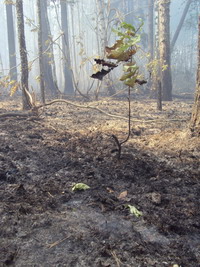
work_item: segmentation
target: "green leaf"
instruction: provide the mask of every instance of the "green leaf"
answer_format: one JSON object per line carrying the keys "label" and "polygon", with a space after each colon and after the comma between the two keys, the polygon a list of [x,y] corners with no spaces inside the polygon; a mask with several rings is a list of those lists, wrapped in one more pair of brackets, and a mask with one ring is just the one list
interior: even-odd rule
{"label": "green leaf", "polygon": [[122,37],[123,40],[126,36],[127,35],[122,32],[121,31],[120,29],[116,30],[118,29],[112,29],[113,32],[117,35],[121,37]]}
{"label": "green leaf", "polygon": [[123,66],[123,71],[126,72],[131,72],[129,71],[133,72],[138,70],[139,69],[138,65],[137,67],[135,63],[128,63]]}
{"label": "green leaf", "polygon": [[127,73],[121,76],[120,81],[124,81],[129,78],[130,78],[135,74],[132,72],[128,72],[130,73]]}
{"label": "green leaf", "polygon": [[143,213],[139,211],[136,207],[131,205],[127,205],[127,206],[129,209],[131,214],[136,215],[134,216],[138,217],[143,215]]}
{"label": "green leaf", "polygon": [[78,183],[76,184],[72,187],[72,191],[75,191],[86,190],[90,188],[89,186],[83,183]]}
{"label": "green leaf", "polygon": [[136,31],[135,27],[131,24],[125,23],[127,22],[122,22],[120,26],[125,29],[132,30],[130,31],[135,32]]}
{"label": "green leaf", "polygon": [[141,36],[139,35],[134,35],[136,36],[132,37],[130,41],[129,40],[131,46],[132,45],[133,45],[141,41]]}
{"label": "green leaf", "polygon": [[129,72],[124,74],[121,76],[120,81],[124,81],[128,79],[136,77],[134,78],[136,79],[138,75],[137,74],[137,70],[133,70],[135,71],[129,71]]}
{"label": "green leaf", "polygon": [[123,83],[126,85],[132,88],[134,88],[137,77],[138,76],[134,76],[134,77],[128,79]]}
{"label": "green leaf", "polygon": [[138,19],[140,22],[141,23],[139,27],[139,31],[144,25],[144,20],[142,18],[138,18]]}

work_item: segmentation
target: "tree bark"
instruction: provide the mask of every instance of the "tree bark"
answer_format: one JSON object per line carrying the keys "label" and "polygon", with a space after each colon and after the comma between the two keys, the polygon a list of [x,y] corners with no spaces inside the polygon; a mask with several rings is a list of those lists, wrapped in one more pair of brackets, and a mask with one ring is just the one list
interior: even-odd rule
{"label": "tree bark", "polygon": [[[148,46],[149,60],[149,64],[154,58],[154,0],[148,0]],[[149,91],[151,90],[152,86],[152,76],[150,75],[148,79],[147,87]]]}
{"label": "tree bark", "polygon": [[150,60],[152,60],[154,55],[154,0],[148,0],[148,51],[150,55]]}
{"label": "tree bark", "polygon": [[157,110],[162,111],[162,93],[161,82],[158,78],[157,83],[158,83],[157,86]]}
{"label": "tree bark", "polygon": [[10,80],[16,80],[17,82],[17,69],[16,64],[17,66],[16,59],[16,55],[15,38],[14,27],[13,18],[13,14],[12,7],[13,5],[8,3],[7,5],[6,3],[6,7],[7,25],[8,45],[9,55],[9,64],[10,72],[9,70]]}
{"label": "tree bark", "polygon": [[192,115],[190,123],[190,129],[192,133],[192,135],[200,137],[200,15],[199,17],[199,27],[198,44],[198,64],[197,71],[196,86],[196,90],[195,101],[193,107]]}
{"label": "tree bark", "polygon": [[63,33],[62,41],[62,45],[64,56],[63,63],[64,81],[64,93],[68,95],[73,95],[74,93],[74,87],[72,79],[71,64],[70,54],[69,47],[69,43],[68,24],[68,20],[67,5],[66,1],[61,0],[60,2],[61,10],[61,25]]}
{"label": "tree bark", "polygon": [[[50,61],[53,61],[50,59],[54,58],[53,51],[53,50],[50,46],[49,48],[49,43],[51,42],[49,36],[51,36],[50,27],[49,28],[47,9],[47,0],[42,0],[41,3],[41,9],[42,17],[41,15],[42,35],[42,41],[43,61],[43,67],[44,79],[46,90],[48,93],[49,91],[51,95],[55,96],[57,93],[57,84],[55,80],[54,82],[52,68]],[[44,52],[45,50],[45,54]]]}
{"label": "tree bark", "polygon": [[37,0],[37,4],[38,26],[38,44],[39,58],[39,62],[40,80],[40,84],[41,98],[43,105],[45,102],[45,88],[44,83],[43,66],[43,59],[42,42],[42,32],[41,15],[41,0]]}
{"label": "tree bark", "polygon": [[[106,7],[105,3],[104,2],[100,0],[96,0],[97,12],[98,15],[97,28],[98,26],[97,30],[96,35],[97,33],[97,40],[98,40],[100,44],[100,52],[99,50],[100,57],[105,57],[105,46],[107,46],[107,30],[105,18],[104,10]],[[99,40],[98,39],[99,36]]]}
{"label": "tree bark", "polygon": [[159,3],[159,12],[158,10],[159,16],[159,51],[161,70],[161,82],[163,101],[171,101],[172,99],[172,87],[171,66],[171,61],[170,40],[170,0],[160,0]]}
{"label": "tree bark", "polygon": [[[159,14],[158,9],[159,11],[159,1],[156,1],[153,3],[155,15],[154,22],[155,25],[153,34],[154,36],[152,41],[154,42],[153,51],[153,58],[151,54],[150,57],[150,63],[152,58],[153,62],[151,63],[153,63],[151,71],[150,76],[148,83],[149,88],[152,89],[151,92],[151,97],[153,98],[157,98],[157,110],[162,110],[162,93],[161,74],[160,54],[159,47],[159,27],[160,23],[159,22],[160,18],[158,14]],[[152,7],[152,0],[149,0],[149,7],[151,4],[151,9]],[[152,29],[148,29],[151,31],[152,31]]]}
{"label": "tree bark", "polygon": [[22,96],[22,100],[23,110],[26,110],[31,109],[31,106],[29,101],[27,97],[26,90],[29,90],[28,78],[29,74],[28,63],[26,46],[24,29],[24,25],[23,6],[23,0],[17,0],[16,3],[17,23],[18,37],[20,53],[21,65],[21,78]]}

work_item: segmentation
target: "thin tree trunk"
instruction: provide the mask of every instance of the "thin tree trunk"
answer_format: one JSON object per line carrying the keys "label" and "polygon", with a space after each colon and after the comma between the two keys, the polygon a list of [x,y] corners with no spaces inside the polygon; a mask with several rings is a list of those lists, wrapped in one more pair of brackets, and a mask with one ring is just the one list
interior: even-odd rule
{"label": "thin tree trunk", "polygon": [[63,1],[61,0],[60,4],[61,6],[61,25],[63,33],[64,33],[62,39],[62,44],[64,55],[63,63],[64,81],[64,93],[69,95],[73,95],[74,93],[74,87],[72,79],[71,64],[70,53],[69,49],[69,45],[68,22],[68,18],[67,5],[66,1]]}
{"label": "thin tree trunk", "polygon": [[161,70],[161,83],[163,99],[165,101],[171,101],[172,99],[172,87],[171,66],[171,62],[170,41],[170,0],[160,0],[159,3],[159,51]]}
{"label": "thin tree trunk", "polygon": [[107,46],[107,31],[104,12],[105,7],[105,3],[102,3],[104,2],[100,0],[96,0],[96,2],[98,13],[98,30],[97,35],[101,36],[100,37],[100,57],[104,57],[105,55],[105,46]]}
{"label": "thin tree trunk", "polygon": [[162,91],[161,82],[159,78],[157,81],[158,85],[157,83],[157,110],[162,111]]}
{"label": "thin tree trunk", "polygon": [[[54,87],[53,86],[54,92],[53,90],[53,95],[57,94],[59,92],[57,80],[56,71],[56,65],[55,61],[54,52],[53,45],[50,46],[51,60],[51,64],[52,76]],[[49,34],[48,34],[49,36],[48,37],[52,40],[51,30],[49,21],[47,12],[46,14],[46,18],[47,28]],[[42,15],[42,12],[41,13]]]}
{"label": "thin tree trunk", "polygon": [[148,0],[148,51],[150,55],[150,60],[152,60],[154,55],[154,0]]}
{"label": "thin tree trunk", "polygon": [[[149,81],[148,86],[152,89],[151,92],[151,97],[157,99],[157,109],[160,110],[161,110],[162,106],[162,94],[161,75],[161,67],[159,63],[158,64],[156,63],[155,65],[153,64]],[[159,5],[158,6],[159,2],[157,0],[154,4],[153,2],[155,15],[154,39],[153,37],[154,46],[153,53],[154,55],[152,59],[155,61],[153,62],[159,62],[160,55],[159,46],[159,24],[160,26],[159,19],[160,19],[158,15]],[[152,29],[149,30],[152,31]],[[151,54],[150,57],[151,59]]]}
{"label": "thin tree trunk", "polygon": [[192,2],[192,0],[188,0],[186,4],[181,18],[175,33],[172,40],[171,45],[171,52],[173,51],[174,47],[179,35],[184,22],[190,6]]}
{"label": "thin tree trunk", "polygon": [[[79,67],[77,63],[77,53],[76,42],[75,25],[76,24],[78,24],[79,30],[80,32],[80,27],[79,23],[76,22],[78,21],[74,18],[76,18],[74,10],[74,6],[72,5],[70,6],[71,10],[71,22],[72,28],[73,44],[73,51],[72,55],[73,54],[72,58],[70,58],[73,63],[74,67],[74,72],[77,73],[78,73],[78,69]],[[79,17],[79,21],[80,19],[80,14],[79,5],[77,2],[77,6]]]}
{"label": "thin tree trunk", "polygon": [[2,75],[3,77],[4,75],[4,69],[1,55],[0,53],[0,67],[2,71],[0,71],[0,79]]}
{"label": "thin tree trunk", "polygon": [[[149,62],[153,62],[152,61],[154,57],[154,0],[148,0],[148,48],[149,58]],[[151,90],[152,84],[152,77],[150,74],[147,85],[148,90]]]}
{"label": "thin tree trunk", "polygon": [[23,110],[26,110],[31,109],[31,106],[27,97],[26,90],[30,89],[29,88],[28,81],[29,72],[28,67],[28,63],[26,46],[24,29],[24,25],[23,6],[23,0],[17,0],[16,3],[17,23],[18,37],[20,53],[21,65],[21,78],[22,96],[22,100]]}
{"label": "thin tree trunk", "polygon": [[[96,4],[98,13],[97,30],[96,34],[97,38],[97,43],[99,40],[99,54],[101,58],[104,58],[105,56],[105,48],[108,44],[108,30],[109,18],[107,18],[105,11],[106,10],[111,9],[108,2],[107,4],[100,0],[96,0]],[[116,93],[116,91],[114,87],[112,85],[112,81],[111,76],[109,73],[107,77],[103,82],[98,82],[97,89],[95,93],[95,98],[98,99],[99,93],[102,87],[105,86],[107,89],[109,95],[112,95]],[[106,13],[111,13],[109,12],[108,12]]]}
{"label": "thin tree trunk", "polygon": [[190,129],[193,135],[198,136],[200,137],[200,15],[199,17],[199,27],[198,44],[198,62],[197,73],[196,86],[196,90],[195,101],[193,107],[192,115],[190,125]]}
{"label": "thin tree trunk", "polygon": [[14,27],[13,18],[13,14],[12,7],[13,5],[8,3],[7,5],[6,3],[6,7],[7,25],[8,42],[9,58],[9,63],[10,73],[9,71],[10,76],[10,80],[16,80],[17,82],[17,69],[16,64],[17,66],[16,59],[16,55],[15,38]]}
{"label": "thin tree trunk", "polygon": [[37,4],[38,22],[38,45],[39,57],[39,61],[40,79],[40,85],[41,97],[42,103],[45,103],[45,88],[44,83],[43,66],[43,59],[42,42],[42,32],[41,15],[41,0],[37,0]]}

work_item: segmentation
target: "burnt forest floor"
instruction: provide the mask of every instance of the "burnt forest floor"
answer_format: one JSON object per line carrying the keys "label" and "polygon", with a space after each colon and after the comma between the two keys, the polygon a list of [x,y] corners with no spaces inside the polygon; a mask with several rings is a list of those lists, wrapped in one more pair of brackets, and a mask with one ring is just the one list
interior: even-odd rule
{"label": "burnt forest floor", "polygon": [[[156,110],[156,102],[152,100],[132,100],[132,110],[131,135],[128,142],[123,145],[121,160],[117,158],[113,134],[121,141],[127,137],[127,120],[110,117],[91,109],[83,109],[60,103],[41,109],[39,117],[13,116],[0,117],[0,262],[0,266],[46,266],[67,266],[72,267],[89,266],[166,267],[200,267],[200,140],[196,138],[188,138],[187,131],[193,101],[181,101],[165,102],[162,113]],[[125,99],[104,99],[97,102],[89,102],[85,104],[100,108],[107,112],[127,117],[127,104]],[[10,112],[20,113],[20,104],[14,100],[0,101],[0,115]],[[85,183],[91,188],[84,191],[71,191],[75,183]],[[130,213],[129,205],[134,206],[143,215],[138,217]],[[74,102],[81,105],[85,103]]]}

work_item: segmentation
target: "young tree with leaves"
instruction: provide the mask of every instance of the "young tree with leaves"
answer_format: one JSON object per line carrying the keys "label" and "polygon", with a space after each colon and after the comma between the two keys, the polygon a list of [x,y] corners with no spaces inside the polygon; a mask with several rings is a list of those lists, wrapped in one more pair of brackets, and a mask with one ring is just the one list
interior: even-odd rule
{"label": "young tree with leaves", "polygon": [[[106,46],[105,48],[106,54],[106,59],[116,60],[119,64],[119,62],[123,62],[123,74],[120,78],[124,85],[128,86],[128,92],[129,114],[129,121],[128,126],[129,128],[127,137],[122,141],[120,142],[118,138],[114,135],[112,135],[115,141],[118,148],[118,157],[120,160],[121,154],[121,149],[122,145],[128,141],[130,136],[131,130],[131,111],[130,104],[131,88],[135,88],[134,87],[136,83],[141,85],[147,82],[139,79],[139,68],[136,62],[133,57],[137,52],[138,48],[137,44],[140,40],[140,35],[136,32],[138,32],[142,25],[137,29],[133,25],[123,22],[117,29],[113,30],[115,32],[119,39],[116,40],[114,45],[110,47]],[[90,76],[95,79],[101,80],[114,69],[118,67],[118,64],[109,61],[102,59],[94,59],[97,64],[102,66],[102,70]]]}

